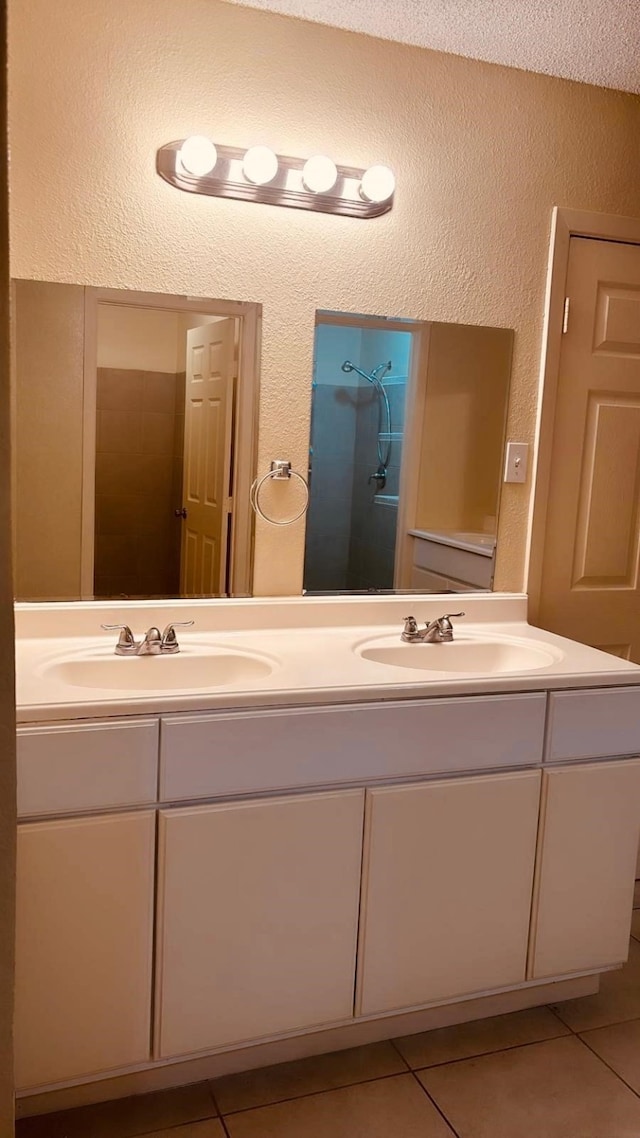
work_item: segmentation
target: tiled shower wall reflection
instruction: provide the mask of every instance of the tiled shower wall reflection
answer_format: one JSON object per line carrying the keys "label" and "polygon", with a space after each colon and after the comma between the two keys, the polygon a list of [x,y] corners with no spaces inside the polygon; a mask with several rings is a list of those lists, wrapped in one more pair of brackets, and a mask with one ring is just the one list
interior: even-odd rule
{"label": "tiled shower wall reflection", "polygon": [[175,595],[179,594],[181,525],[173,511],[182,505],[182,479],[184,424],[185,374],[127,369],[99,368],[97,380],[96,498],[95,555],[95,596]]}
{"label": "tiled shower wall reflection", "polygon": [[[398,377],[394,366],[393,381],[385,383],[391,414],[391,430],[390,451],[386,486],[377,492],[375,484],[367,482],[377,465],[377,452],[379,403],[376,391],[362,380],[358,390],[358,401],[355,456],[352,488],[351,533],[346,588],[356,590],[375,588],[392,588],[393,582],[398,502],[406,388],[406,379]],[[381,443],[386,448],[386,437]]]}
{"label": "tiled shower wall reflection", "polygon": [[[405,396],[411,341],[411,334],[320,324],[316,330],[310,464],[311,468],[310,504],[307,521],[304,584],[306,591],[382,588],[392,588]],[[354,373],[345,374],[340,369],[345,358],[368,371],[391,359],[392,370],[384,379],[391,410],[391,448],[386,486],[378,493],[375,481],[368,481],[378,466],[378,433],[381,425],[379,401],[374,387]],[[381,441],[384,450],[388,441],[385,436]]]}

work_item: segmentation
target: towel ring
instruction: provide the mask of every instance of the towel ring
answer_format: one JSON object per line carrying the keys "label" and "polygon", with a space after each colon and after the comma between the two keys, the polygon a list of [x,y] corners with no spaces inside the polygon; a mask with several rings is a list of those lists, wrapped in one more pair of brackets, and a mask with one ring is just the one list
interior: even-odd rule
{"label": "towel ring", "polygon": [[[295,523],[306,513],[309,503],[309,487],[305,478],[298,472],[292,469],[290,461],[285,460],[275,460],[271,462],[270,469],[262,476],[254,480],[250,490],[250,499],[251,505],[257,515],[269,524],[277,526],[287,526]],[[305,499],[302,508],[294,517],[283,520],[276,520],[267,515],[260,506],[259,497],[261,489],[269,479],[280,480],[288,480],[292,477],[297,478],[303,485],[305,493]]]}

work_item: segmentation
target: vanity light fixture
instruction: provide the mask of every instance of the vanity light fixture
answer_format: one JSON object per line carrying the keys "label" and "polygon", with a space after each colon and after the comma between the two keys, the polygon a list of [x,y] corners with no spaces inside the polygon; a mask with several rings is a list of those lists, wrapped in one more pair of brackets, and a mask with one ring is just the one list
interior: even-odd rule
{"label": "vanity light fixture", "polygon": [[373,166],[366,170],[361,181],[360,192],[365,200],[376,203],[386,202],[393,195],[395,188],[395,177],[391,169],[387,166],[378,164]]}
{"label": "vanity light fixture", "polygon": [[248,149],[243,159],[243,174],[253,184],[261,186],[272,182],[278,171],[278,159],[275,153],[269,148],[265,146],[255,146]]}
{"label": "vanity light fixture", "polygon": [[305,188],[314,193],[326,193],[334,187],[338,177],[338,171],[336,165],[329,157],[322,155],[316,155],[307,160],[302,171],[302,180]]}
{"label": "vanity light fixture", "polygon": [[266,146],[254,146],[246,150],[215,144],[204,136],[197,135],[162,146],[157,152],[156,165],[158,174],[174,187],[188,192],[363,218],[380,216],[392,209],[396,178],[388,167],[377,164],[365,170],[337,165],[329,156],[317,154],[305,160],[276,154]]}
{"label": "vanity light fixture", "polygon": [[187,173],[199,177],[207,175],[213,171],[217,162],[217,151],[215,145],[207,137],[200,135],[194,135],[186,139],[180,147],[179,156],[180,163]]}

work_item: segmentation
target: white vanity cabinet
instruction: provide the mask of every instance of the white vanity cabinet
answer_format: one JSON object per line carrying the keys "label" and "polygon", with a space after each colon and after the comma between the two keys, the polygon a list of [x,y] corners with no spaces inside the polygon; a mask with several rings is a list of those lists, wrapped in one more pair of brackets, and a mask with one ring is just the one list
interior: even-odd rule
{"label": "white vanity cabinet", "polygon": [[409,1031],[438,1007],[496,995],[518,1007],[535,1005],[547,979],[574,995],[577,979],[626,960],[640,815],[640,686],[589,691],[523,692],[273,708],[232,708],[23,726],[18,737],[19,812],[16,1016],[16,1079],[23,1094],[139,1070],[186,1069],[180,1060],[260,1046],[327,1028],[357,1041],[387,1038],[388,1016],[409,1013]]}
{"label": "white vanity cabinet", "polygon": [[16,1081],[18,1089],[62,1082],[150,1060],[155,823],[154,811],[136,812],[21,824],[18,831],[15,1038]]}
{"label": "white vanity cabinet", "polygon": [[413,1007],[525,982],[541,773],[532,771],[375,789],[367,792],[362,912],[359,951],[358,1012],[368,1015]]}
{"label": "white vanity cabinet", "polygon": [[623,963],[627,959],[636,861],[640,831],[640,759],[575,765],[544,771],[537,878],[532,919],[531,979],[538,979]]}
{"label": "white vanity cabinet", "polygon": [[160,811],[156,993],[156,1057],[163,1058],[207,1050],[352,1018],[361,862],[364,791],[354,790],[164,810]]}

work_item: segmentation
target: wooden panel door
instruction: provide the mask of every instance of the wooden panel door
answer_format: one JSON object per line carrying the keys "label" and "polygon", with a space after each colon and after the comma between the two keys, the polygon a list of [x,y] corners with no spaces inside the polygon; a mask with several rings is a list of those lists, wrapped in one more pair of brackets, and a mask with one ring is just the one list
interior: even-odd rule
{"label": "wooden panel door", "polygon": [[351,1018],[353,1005],[364,799],[363,790],[168,810],[160,814],[156,1056],[161,1058],[212,1049]]}
{"label": "wooden panel door", "polygon": [[20,825],[18,836],[15,1040],[16,1082],[20,1090],[74,1079],[149,1060],[150,1052],[155,817],[153,810],[137,813]]}
{"label": "wooden panel door", "polygon": [[540,846],[532,925],[531,978],[541,978],[618,964],[627,959],[633,899],[636,858],[640,833],[640,759],[570,767],[544,772]]}
{"label": "wooden panel door", "polygon": [[640,661],[640,246],[582,238],[571,238],[566,294],[569,298],[568,327],[562,343],[555,419],[538,625],[639,663]]}
{"label": "wooden panel door", "polygon": [[187,351],[183,480],[183,504],[186,514],[183,524],[181,560],[181,595],[218,594],[226,592],[227,544],[228,518],[231,506],[229,497],[233,410],[234,358],[234,320],[225,318],[187,331]]}
{"label": "wooden panel door", "polygon": [[525,981],[541,775],[537,772],[460,779],[369,791],[367,797],[363,898],[358,967],[359,1014],[368,1015],[432,1003]]}

